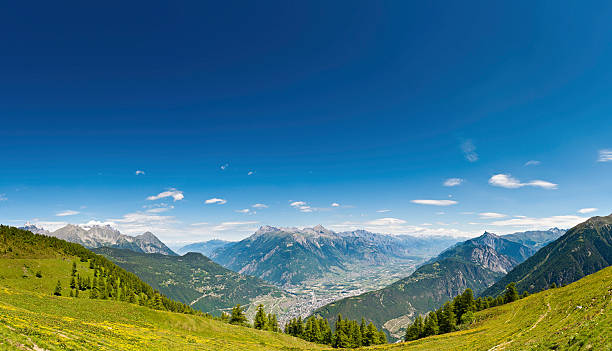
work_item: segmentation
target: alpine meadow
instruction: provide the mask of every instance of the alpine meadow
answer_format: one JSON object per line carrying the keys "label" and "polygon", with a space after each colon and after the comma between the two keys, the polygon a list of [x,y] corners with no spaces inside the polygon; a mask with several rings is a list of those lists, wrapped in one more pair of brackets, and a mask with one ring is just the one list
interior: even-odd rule
{"label": "alpine meadow", "polygon": [[84,350],[219,350],[238,351],[376,350],[479,351],[612,350],[612,70],[612,3],[603,1],[585,3],[533,1],[496,2],[306,1],[219,1],[137,2],[11,2],[1,8],[0,25],[3,35],[0,64],[0,350]]}

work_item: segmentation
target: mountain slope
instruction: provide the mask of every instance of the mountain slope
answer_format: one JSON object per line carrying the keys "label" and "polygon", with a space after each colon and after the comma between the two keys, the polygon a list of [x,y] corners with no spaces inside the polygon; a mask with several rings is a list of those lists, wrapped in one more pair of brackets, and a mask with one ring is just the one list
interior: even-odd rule
{"label": "mountain slope", "polygon": [[216,240],[211,240],[203,242],[199,242],[186,245],[178,249],[177,252],[182,255],[191,252],[197,252],[202,254],[205,256],[209,257],[212,253],[215,250],[231,243],[230,241],[227,241],[215,239]]}
{"label": "mountain slope", "polygon": [[133,273],[165,295],[189,305],[195,309],[215,315],[220,315],[221,311],[226,311],[237,304],[247,305],[260,296],[267,295],[274,297],[281,297],[287,294],[277,288],[257,278],[236,273],[225,268],[199,253],[188,253],[183,256],[172,256],[157,254],[138,253],[129,250],[104,247],[92,250],[96,253],[101,254],[113,261],[117,265]]}
{"label": "mountain slope", "polygon": [[418,268],[413,274],[382,289],[337,301],[317,310],[314,314],[332,320],[339,313],[349,318],[358,318],[365,317],[379,327],[384,327],[389,334],[390,339],[397,339],[401,336],[403,328],[418,314],[425,313],[440,306],[445,302],[469,288],[476,292],[482,291],[499,279],[509,270],[534,251],[530,248],[507,240],[490,233],[486,233],[481,236],[458,244],[442,253],[432,261]]}
{"label": "mountain slope", "polygon": [[[112,298],[104,299],[90,299],[84,290],[78,297],[67,297],[67,288],[70,284],[72,262],[76,263],[77,274],[83,276],[91,274],[88,261],[80,261],[87,255],[98,262],[107,260],[78,245],[51,238],[47,238],[0,225],[0,350],[193,350],[318,350],[320,346],[284,334],[262,331],[231,325],[199,315],[167,312]],[[52,292],[58,280],[63,288],[62,296],[54,296]],[[109,263],[104,270],[120,272],[124,270]]]}
{"label": "mountain slope", "polygon": [[[249,237],[239,242],[226,245],[214,251],[210,258],[226,267],[244,274],[253,275],[281,286],[296,285],[308,279],[318,278],[329,272],[346,271],[349,264],[383,265],[399,260],[422,260],[422,253],[409,246],[412,242],[409,237],[402,238],[363,231],[336,233],[321,226],[301,229],[293,228],[278,228],[265,226]],[[434,242],[449,242],[448,238],[430,240]]]}
{"label": "mountain slope", "polygon": [[477,312],[475,316],[475,322],[467,329],[451,333],[429,337],[415,341],[384,346],[376,349],[384,350],[492,350],[610,350],[612,335],[612,274],[612,266],[585,277],[565,287],[543,291],[511,303]]}
{"label": "mountain slope", "polygon": [[76,225],[68,224],[68,225],[47,234],[70,242],[76,243],[88,248],[96,248],[104,246],[127,249],[138,252],[153,253],[160,253],[166,255],[177,255],[170,249],[153,234],[148,232],[134,237],[122,234],[117,230],[109,226],[93,226],[88,229]]}
{"label": "mountain slope", "polygon": [[594,217],[568,230],[563,236],[541,249],[534,255],[508,273],[505,277],[485,291],[482,295],[499,295],[508,283],[515,282],[519,291],[525,290],[533,292],[548,288],[553,282],[558,286],[568,284],[608,266],[612,263],[612,215],[604,217]]}

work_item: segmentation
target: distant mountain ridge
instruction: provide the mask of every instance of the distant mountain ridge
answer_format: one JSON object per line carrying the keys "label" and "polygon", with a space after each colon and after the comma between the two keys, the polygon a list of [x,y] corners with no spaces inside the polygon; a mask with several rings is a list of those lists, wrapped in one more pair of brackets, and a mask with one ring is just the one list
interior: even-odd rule
{"label": "distant mountain ridge", "polygon": [[515,282],[518,290],[523,291],[536,292],[547,288],[554,283],[558,286],[571,283],[587,275],[595,272],[612,264],[612,215],[601,217],[594,217],[570,229],[562,236],[541,249],[534,255],[508,273],[505,277],[486,290],[481,294],[494,296],[503,292],[505,286],[511,282]]}
{"label": "distant mountain ridge", "polygon": [[176,250],[180,255],[185,254],[189,252],[195,252],[200,253],[207,257],[211,255],[214,250],[232,243],[231,241],[221,240],[217,239],[207,241],[203,242],[198,242],[186,245]]}
{"label": "distant mountain ridge", "polygon": [[103,255],[122,268],[135,274],[141,279],[165,295],[189,305],[193,308],[215,315],[220,315],[222,311],[227,311],[237,304],[248,305],[260,296],[281,297],[287,294],[278,288],[255,277],[245,276],[229,270],[214,262],[200,253],[191,252],[181,256],[177,256],[136,252],[124,249],[102,247],[91,250],[94,252]]}
{"label": "distant mountain ridge", "polygon": [[508,271],[531,255],[536,250],[491,233],[486,232],[479,237],[456,244],[417,269],[413,274],[382,289],[343,299],[332,303],[317,310],[314,314],[332,320],[338,313],[347,318],[359,318],[364,317],[378,326],[385,328],[391,339],[399,339],[402,329],[418,314],[427,312],[440,306],[445,302],[469,288],[476,292],[480,292],[493,284]]}
{"label": "distant mountain ridge", "polygon": [[555,227],[547,230],[531,231],[519,232],[511,234],[502,235],[503,238],[516,242],[520,243],[529,247],[536,249],[538,249],[545,246],[549,243],[557,239],[567,232],[567,229],[560,229]]}
{"label": "distant mountain ridge", "polygon": [[37,227],[32,225],[27,225],[21,229],[29,230],[34,233],[47,235],[56,237],[60,239],[79,244],[87,248],[110,247],[128,249],[136,252],[151,253],[158,253],[166,255],[177,255],[153,234],[150,232],[146,232],[140,235],[132,236],[122,234],[117,230],[108,225],[104,226],[95,225],[87,228],[72,224],[67,225],[52,232]]}
{"label": "distant mountain ridge", "polygon": [[[422,252],[416,250],[410,245],[424,239],[407,236],[399,237],[360,231],[337,233],[318,225],[312,228],[282,228],[263,226],[252,235],[242,241],[228,244],[211,252],[211,259],[234,271],[245,274],[253,275],[281,286],[298,284],[305,280],[320,276],[327,272],[346,269],[346,264],[357,263],[376,265],[386,264],[395,260],[422,259]],[[439,247],[438,252],[460,239],[447,237],[427,238],[431,243],[431,247]]]}

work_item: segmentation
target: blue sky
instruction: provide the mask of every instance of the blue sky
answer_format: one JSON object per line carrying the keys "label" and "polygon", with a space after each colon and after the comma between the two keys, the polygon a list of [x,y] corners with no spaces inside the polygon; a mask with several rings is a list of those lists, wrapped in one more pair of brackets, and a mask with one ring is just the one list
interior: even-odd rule
{"label": "blue sky", "polygon": [[359,228],[388,233],[476,235],[485,230],[501,233],[554,226],[568,227],[592,215],[606,215],[612,212],[612,16],[612,3],[532,2],[492,3],[464,2],[452,4],[358,1],[310,2],[197,2],[170,5],[156,2],[122,3],[10,4],[0,13],[0,30],[4,33],[0,59],[0,222],[16,226],[28,221],[53,229],[66,223],[108,223],[133,235],[149,230],[172,244],[216,238],[237,240],[264,224],[283,226],[311,226],[319,223],[336,230]]}

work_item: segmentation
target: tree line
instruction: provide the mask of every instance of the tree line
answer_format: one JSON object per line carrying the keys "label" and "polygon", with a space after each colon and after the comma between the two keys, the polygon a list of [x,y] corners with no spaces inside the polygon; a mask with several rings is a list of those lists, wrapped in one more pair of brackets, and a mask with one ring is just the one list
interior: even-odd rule
{"label": "tree line", "polygon": [[407,341],[415,340],[429,336],[447,333],[457,330],[462,326],[471,324],[474,320],[474,313],[478,311],[512,302],[529,295],[526,290],[520,297],[514,282],[507,285],[504,294],[494,298],[490,296],[474,298],[473,291],[468,288],[461,294],[446,303],[438,309],[429,313],[424,316],[418,315],[413,322],[407,329],[404,339]]}

